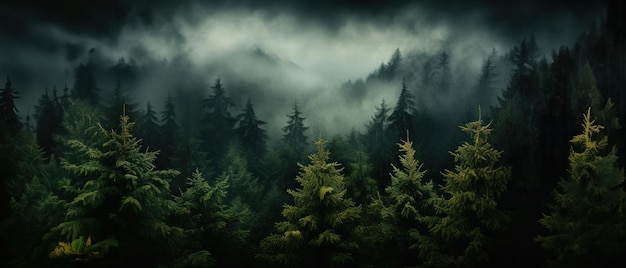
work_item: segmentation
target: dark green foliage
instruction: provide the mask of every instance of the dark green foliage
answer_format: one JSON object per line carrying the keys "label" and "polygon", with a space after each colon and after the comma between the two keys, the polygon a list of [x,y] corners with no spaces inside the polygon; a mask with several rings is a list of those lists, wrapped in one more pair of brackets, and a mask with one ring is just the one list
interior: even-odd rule
{"label": "dark green foliage", "polygon": [[237,120],[231,116],[229,109],[234,105],[230,97],[227,97],[225,90],[221,83],[219,77],[211,88],[212,92],[210,96],[203,100],[203,106],[208,110],[202,121],[203,130],[202,131],[203,149],[206,150],[210,159],[216,161],[226,153],[227,147],[234,134],[233,128]]}
{"label": "dark green foliage", "polygon": [[390,124],[389,115],[390,110],[383,99],[380,106],[376,108],[376,112],[367,126],[367,131],[364,137],[364,145],[373,165],[372,168],[372,175],[378,183],[380,189],[382,190],[386,184],[386,179],[391,170],[389,163],[393,161],[395,154],[392,148],[395,141],[396,136],[390,132],[389,125]]}
{"label": "dark green foliage", "polygon": [[494,48],[489,55],[483,62],[476,89],[474,98],[478,100],[479,105],[485,107],[489,107],[489,105],[495,104],[495,99],[493,99],[489,96],[494,96],[495,90],[494,86],[495,80],[498,76],[498,74],[496,71],[496,66],[497,54]]}
{"label": "dark green foliage", "polygon": [[61,161],[63,168],[73,174],[76,186],[70,190],[75,193],[68,204],[64,220],[52,229],[52,233],[62,235],[65,241],[75,239],[81,236],[90,236],[96,240],[117,240],[119,247],[110,251],[110,261],[117,266],[135,266],[139,264],[151,266],[168,261],[168,257],[172,256],[183,238],[183,229],[167,224],[167,219],[179,209],[170,197],[169,184],[171,179],[179,173],[174,170],[156,170],[153,163],[156,157],[156,152],[142,152],[139,139],[132,135],[131,129],[134,123],[129,122],[129,118],[123,113],[120,125],[121,132],[107,131],[101,127],[97,130],[106,137],[104,143],[91,146],[80,140],[72,139],[67,141],[68,146],[80,154],[77,162],[71,162],[66,159]]}
{"label": "dark green foliage", "polygon": [[152,106],[149,101],[146,106],[146,110],[140,118],[138,125],[137,137],[142,139],[142,146],[148,150],[155,151],[160,149],[161,138],[160,127],[157,122],[158,122],[155,111],[152,108]]}
{"label": "dark green foliage", "polygon": [[105,129],[115,129],[119,132],[119,121],[123,111],[128,115],[133,118],[140,118],[139,114],[136,110],[136,104],[131,102],[131,99],[125,91],[125,88],[122,87],[122,83],[118,80],[109,101],[105,106],[103,110],[104,116],[102,119],[103,123],[102,124]]}
{"label": "dark green foliage", "polygon": [[240,267],[243,256],[237,254],[242,253],[244,242],[248,235],[249,231],[243,228],[244,221],[248,216],[249,210],[240,204],[228,204],[227,199],[229,184],[229,178],[225,177],[217,180],[210,184],[197,169],[188,180],[188,187],[175,202],[186,211],[176,217],[181,217],[182,224],[190,241],[182,254],[188,256],[182,262],[196,262],[196,264],[211,267],[214,261],[218,266],[231,267]]}
{"label": "dark green foliage", "polygon": [[21,129],[22,125],[17,114],[18,110],[15,105],[15,99],[19,99],[19,95],[16,90],[11,87],[11,82],[8,76],[7,80],[3,89],[0,90],[0,122],[3,126],[3,128],[6,127],[11,135],[16,135],[19,131]]}
{"label": "dark green foliage", "polygon": [[63,108],[57,95],[56,86],[53,90],[52,99],[48,94],[47,87],[43,96],[39,99],[39,103],[36,107],[36,134],[38,143],[46,153],[48,155],[52,154],[53,149],[56,149],[56,142],[53,138],[53,136],[58,134],[61,129],[61,124],[63,116]]}
{"label": "dark green foliage", "polygon": [[391,223],[397,233],[396,238],[400,249],[417,249],[418,253],[406,251],[398,254],[397,258],[401,258],[404,265],[414,265],[418,264],[418,255],[422,258],[426,257],[423,241],[428,240],[428,223],[427,218],[432,218],[435,214],[434,203],[438,198],[434,189],[432,180],[426,181],[425,177],[425,171],[421,170],[422,166],[415,157],[415,151],[412,147],[412,142],[407,139],[399,144],[401,154],[399,158],[402,169],[393,165],[393,172],[391,175],[391,185],[386,188],[390,204],[382,210],[383,219]]}
{"label": "dark green foliage", "polygon": [[550,209],[550,213],[544,215],[540,222],[550,232],[546,235],[539,235],[536,240],[544,247],[551,251],[554,257],[552,264],[558,267],[587,266],[610,266],[624,261],[623,253],[626,249],[623,242],[625,238],[626,215],[623,209],[626,204],[626,192],[622,189],[625,179],[623,170],[616,165],[617,161],[615,147],[607,153],[603,153],[608,141],[606,136],[602,134],[603,126],[594,124],[589,108],[583,119],[582,133],[572,138],[569,159],[569,176],[561,180],[554,192],[554,202]]}
{"label": "dark green foliage", "polygon": [[491,147],[488,138],[491,133],[490,124],[484,125],[481,118],[476,121],[468,123],[464,126],[460,127],[462,131],[469,135],[470,141],[462,144],[452,154],[456,163],[454,171],[447,170],[443,173],[445,182],[441,189],[444,194],[443,200],[435,205],[437,212],[443,218],[430,222],[433,235],[442,243],[439,248],[439,252],[433,251],[428,253],[428,262],[437,266],[472,266],[490,261],[493,256],[489,254],[496,248],[495,241],[497,235],[503,231],[510,218],[498,206],[500,195],[507,189],[507,184],[511,178],[511,167],[496,166],[502,153]]}
{"label": "dark green foliage", "polygon": [[[288,117],[287,125],[283,129],[284,134],[283,137],[283,142],[287,145],[288,149],[292,151],[297,155],[304,155],[307,151],[308,145],[307,141],[307,137],[305,133],[308,128],[304,126],[304,122],[305,118],[301,116],[301,112],[298,108],[297,103],[294,103],[293,109],[292,113]],[[298,162],[301,158],[297,158]]]}
{"label": "dark green foliage", "polygon": [[169,159],[172,166],[176,167],[180,174],[172,183],[172,190],[174,194],[179,195],[186,187],[186,179],[192,177],[193,172],[197,169],[204,174],[209,174],[211,170],[210,163],[207,159],[207,153],[201,149],[201,144],[200,133],[190,121],[187,115],[183,120],[180,132],[177,135],[176,142],[172,148],[171,155]]}
{"label": "dark green foliage", "polygon": [[370,177],[372,169],[367,154],[361,151],[357,151],[353,157],[353,160],[349,163],[350,169],[350,174],[345,179],[346,191],[346,197],[351,199],[358,205],[367,205],[373,201],[377,197],[378,187],[375,180]]}
{"label": "dark green foliage", "polygon": [[361,208],[356,206],[353,201],[344,197],[346,192],[341,171],[337,163],[328,163],[329,152],[324,149],[324,141],[320,138],[317,143],[317,153],[310,155],[311,164],[306,166],[300,164],[301,172],[296,179],[300,184],[301,188],[288,191],[294,200],[293,205],[285,205],[283,211],[284,221],[276,224],[277,234],[271,234],[260,242],[260,249],[257,258],[274,266],[303,267],[321,267],[348,266],[354,261],[351,253],[359,248],[356,243],[350,240],[353,224],[360,216]]}
{"label": "dark green foliage", "polygon": [[266,151],[266,143],[269,137],[265,134],[265,130],[260,127],[267,123],[257,118],[252,104],[249,97],[245,109],[237,117],[238,121],[238,125],[235,130],[242,145],[246,150],[247,161],[254,165]]}
{"label": "dark green foliage", "polygon": [[171,94],[169,94],[164,103],[164,108],[160,115],[161,117],[160,123],[161,121],[160,131],[162,135],[161,153],[157,162],[157,167],[159,163],[164,167],[171,167],[171,163],[170,159],[172,156],[174,147],[176,142],[177,142],[180,129],[177,123],[176,119],[176,115],[174,103]]}
{"label": "dark green foliage", "polygon": [[74,85],[72,91],[72,97],[78,100],[82,100],[92,105],[97,105],[99,102],[99,90],[97,86],[96,78],[94,72],[94,64],[90,62],[86,64],[82,63],[76,67],[75,72],[75,76]]}

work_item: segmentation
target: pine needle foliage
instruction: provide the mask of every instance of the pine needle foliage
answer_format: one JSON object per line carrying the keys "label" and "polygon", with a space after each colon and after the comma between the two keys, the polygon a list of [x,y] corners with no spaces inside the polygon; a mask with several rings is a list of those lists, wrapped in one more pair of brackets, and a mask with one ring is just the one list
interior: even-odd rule
{"label": "pine needle foliage", "polygon": [[321,138],[316,142],[317,152],[309,156],[311,163],[306,166],[299,164],[300,172],[296,179],[300,184],[300,188],[287,190],[294,200],[294,205],[285,205],[282,213],[286,220],[275,224],[278,234],[272,234],[261,241],[260,248],[257,258],[268,263],[272,266],[303,267],[324,267],[349,266],[353,261],[351,252],[358,248],[357,244],[350,239],[350,234],[354,226],[355,221],[360,218],[361,207],[345,197],[344,177],[341,173],[342,169],[337,163],[328,163],[329,151],[324,149],[325,141]]}
{"label": "pine needle foliage", "polygon": [[[391,185],[386,188],[390,204],[382,211],[384,219],[388,221],[398,229],[400,241],[398,242],[403,246],[409,247],[412,249],[418,249],[426,243],[428,232],[428,219],[433,217],[435,214],[434,204],[438,199],[432,180],[426,181],[425,176],[426,171],[421,170],[422,165],[415,157],[415,151],[413,148],[413,143],[407,138],[406,140],[398,144],[400,153],[399,160],[402,167],[400,168],[392,164],[393,172],[391,175]],[[411,257],[406,261],[415,262],[415,258]],[[420,251],[419,256],[426,256]]]}
{"label": "pine needle foliage", "polygon": [[99,240],[113,239],[118,241],[120,246],[116,253],[121,265],[129,265],[147,260],[156,263],[163,261],[167,255],[157,251],[170,248],[172,250],[183,235],[182,228],[171,226],[165,220],[179,209],[169,195],[169,181],[179,173],[174,170],[156,170],[154,164],[157,152],[141,151],[140,140],[133,135],[131,130],[133,124],[123,112],[120,122],[120,133],[99,128],[99,132],[107,138],[100,146],[90,146],[75,138],[66,142],[71,149],[81,153],[81,157],[76,162],[62,161],[62,167],[79,179],[72,190],[75,194],[67,207],[64,221],[51,230],[72,240],[88,234]]}
{"label": "pine needle foliage", "polygon": [[626,195],[622,187],[625,181],[624,171],[617,166],[616,148],[612,148],[608,153],[602,153],[608,143],[608,137],[603,134],[604,126],[596,124],[591,115],[590,107],[583,117],[582,133],[572,137],[569,159],[569,177],[561,180],[553,193],[554,201],[549,214],[544,214],[539,222],[548,229],[549,235],[539,235],[536,239],[543,247],[551,251],[554,258],[551,263],[556,267],[589,266],[609,266],[613,263],[623,262],[626,216],[624,210]]}
{"label": "pine needle foliage", "polygon": [[472,266],[489,261],[489,253],[493,245],[494,235],[503,230],[510,220],[507,214],[498,208],[498,200],[500,196],[506,189],[511,176],[511,167],[497,166],[501,152],[491,147],[488,138],[492,131],[490,124],[484,125],[479,112],[479,119],[460,127],[462,131],[469,135],[471,140],[462,144],[451,154],[454,158],[456,164],[453,171],[447,170],[443,172],[445,185],[441,188],[444,194],[442,201],[436,206],[438,214],[443,215],[440,220],[432,222],[431,232],[443,242],[440,252],[441,256],[430,255],[430,263],[439,266]]}

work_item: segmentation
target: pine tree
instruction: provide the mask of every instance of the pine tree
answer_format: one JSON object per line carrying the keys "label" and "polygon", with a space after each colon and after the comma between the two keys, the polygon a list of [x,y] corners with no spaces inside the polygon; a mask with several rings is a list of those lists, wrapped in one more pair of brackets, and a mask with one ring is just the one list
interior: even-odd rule
{"label": "pine tree", "polygon": [[75,69],[75,78],[74,85],[72,91],[72,96],[76,99],[84,100],[91,105],[97,105],[99,98],[99,91],[93,69],[94,67],[92,61],[86,64],[82,63]]}
{"label": "pine tree", "polygon": [[372,169],[367,154],[361,151],[357,151],[350,164],[349,162],[351,172],[345,179],[346,191],[346,197],[351,199],[358,205],[367,205],[374,200],[378,192],[378,187],[376,181],[370,177]]}
{"label": "pine tree", "polygon": [[227,201],[229,178],[216,179],[213,184],[209,183],[200,171],[195,170],[187,181],[188,187],[176,200],[177,204],[186,209],[185,213],[180,215],[182,221],[190,242],[186,251],[191,253],[183,262],[187,261],[194,255],[202,254],[196,264],[212,267],[215,262],[219,266],[232,266],[225,257],[231,254],[236,254],[240,253],[242,245],[248,235],[249,231],[242,228],[242,222],[249,212],[241,207],[230,205]]}
{"label": "pine tree", "polygon": [[389,163],[392,162],[395,154],[392,148],[395,141],[395,135],[392,135],[389,128],[389,114],[390,110],[383,99],[380,106],[376,107],[376,111],[370,122],[367,126],[367,131],[364,138],[364,145],[373,164],[372,176],[377,180],[380,190],[384,189],[387,174],[391,171]]}
{"label": "pine tree", "polygon": [[618,167],[615,147],[606,153],[607,137],[602,132],[603,126],[595,124],[595,120],[591,119],[590,107],[583,118],[582,133],[572,137],[569,159],[568,178],[562,179],[554,190],[554,202],[550,209],[550,213],[543,215],[539,222],[549,230],[549,234],[537,236],[536,240],[545,248],[551,251],[554,258],[552,263],[559,267],[586,266],[611,266],[617,263],[624,263],[623,253],[626,248],[625,239],[626,214],[623,209],[626,204],[626,192],[621,188],[625,181],[624,171]]}
{"label": "pine tree", "polygon": [[160,161],[164,167],[170,167],[171,163],[170,159],[172,155],[175,144],[178,139],[178,135],[179,127],[176,120],[176,115],[175,108],[171,94],[169,94],[164,103],[164,108],[160,115],[161,115],[161,121],[160,131],[162,134],[162,142],[161,147]]}
{"label": "pine tree", "polygon": [[15,105],[15,99],[20,98],[16,90],[11,87],[11,82],[8,76],[4,88],[0,90],[0,124],[4,124],[4,126],[8,129],[10,134],[14,136],[18,133],[22,125],[17,114],[18,110]]}
{"label": "pine tree", "polygon": [[227,97],[225,90],[221,83],[220,79],[218,78],[212,88],[212,93],[208,98],[203,100],[203,107],[207,108],[208,112],[203,119],[203,124],[204,128],[202,133],[203,143],[203,147],[208,153],[209,158],[213,160],[217,160],[225,154],[229,143],[233,135],[233,128],[237,120],[231,116],[229,109],[234,105],[230,97]]}
{"label": "pine tree", "polygon": [[308,145],[307,141],[307,137],[304,133],[309,128],[304,126],[304,122],[305,118],[301,116],[301,112],[298,108],[297,102],[294,104],[292,113],[288,117],[287,125],[283,129],[284,134],[283,136],[283,140],[290,150],[291,150],[297,154],[302,154],[306,152]]}
{"label": "pine tree", "polygon": [[39,99],[39,103],[36,107],[36,126],[37,124],[36,134],[38,143],[44,150],[48,156],[52,153],[56,146],[56,143],[53,136],[58,134],[61,128],[61,123],[63,115],[63,110],[59,101],[56,89],[54,86],[52,99],[49,97],[47,87],[43,96]]}
{"label": "pine tree", "polygon": [[266,151],[266,142],[268,138],[261,126],[267,123],[258,119],[257,118],[249,97],[245,109],[237,117],[239,123],[235,131],[238,135],[240,142],[249,153],[249,157],[247,157],[248,162],[256,162]]}
{"label": "pine tree", "polygon": [[443,246],[439,248],[441,255],[435,254],[428,256],[429,262],[438,265],[472,266],[489,261],[494,247],[494,240],[499,232],[503,231],[509,219],[505,212],[498,207],[499,198],[506,188],[511,176],[511,167],[496,166],[502,152],[491,147],[488,138],[492,131],[490,124],[484,125],[479,113],[479,119],[459,128],[470,136],[470,142],[465,142],[452,153],[456,164],[454,171],[447,170],[443,172],[445,185],[441,188],[444,194],[443,200],[435,206],[442,217],[439,221],[431,221],[431,232],[443,242]]}
{"label": "pine tree", "polygon": [[108,105],[105,105],[104,111],[103,124],[104,129],[115,129],[118,131],[117,127],[119,127],[119,120],[122,115],[120,111],[125,110],[128,115],[133,118],[140,118],[139,114],[136,110],[136,104],[132,102],[130,97],[126,93],[124,89],[120,80],[118,80],[114,89],[113,94],[110,98]]}
{"label": "pine tree", "polygon": [[424,177],[426,172],[421,170],[422,165],[415,157],[415,151],[412,147],[412,141],[406,140],[399,144],[401,154],[399,158],[402,168],[399,168],[392,164],[393,168],[393,172],[391,175],[391,185],[386,188],[390,204],[382,211],[384,219],[388,221],[396,228],[399,233],[397,237],[400,249],[419,249],[417,254],[413,252],[407,252],[399,255],[405,265],[413,265],[418,264],[417,255],[425,259],[426,255],[421,248],[424,244],[421,242],[429,239],[425,238],[428,232],[428,223],[427,218],[431,218],[435,215],[434,204],[438,198],[434,189],[432,180],[427,181]]}
{"label": "pine tree", "polygon": [[390,124],[389,125],[390,132],[392,133],[392,141],[397,142],[401,140],[404,135],[406,135],[407,131],[412,134],[417,133],[416,128],[416,113],[415,104],[413,100],[413,95],[409,91],[406,86],[406,81],[403,81],[401,90],[396,106],[393,111],[389,117]]}
{"label": "pine tree", "polygon": [[320,138],[317,142],[317,152],[309,156],[311,164],[306,166],[300,164],[301,171],[296,180],[300,183],[300,187],[295,190],[288,190],[294,201],[293,205],[285,205],[283,211],[284,221],[276,224],[276,230],[279,234],[272,234],[261,241],[260,246],[260,251],[257,255],[258,259],[269,263],[273,266],[314,267],[348,266],[354,261],[351,252],[357,249],[358,245],[350,239],[350,233],[355,222],[360,216],[361,208],[356,206],[352,200],[344,198],[346,191],[344,187],[343,177],[337,163],[328,163],[329,152],[324,149],[325,141]]}
{"label": "pine tree", "polygon": [[192,177],[193,172],[197,169],[204,174],[210,174],[210,162],[207,158],[207,153],[201,149],[202,140],[200,138],[200,133],[195,124],[191,124],[188,111],[187,111],[181,123],[181,129],[175,144],[172,148],[171,155],[169,159],[172,166],[178,168],[176,169],[182,173],[173,181],[173,192],[178,195],[186,186],[186,179]]}
{"label": "pine tree", "polygon": [[449,55],[444,51],[440,54],[439,58],[438,67],[440,73],[438,79],[439,77],[439,81],[438,88],[440,93],[446,93],[449,91],[452,79],[451,75]]}
{"label": "pine tree", "polygon": [[176,251],[183,236],[181,228],[169,225],[166,221],[173,213],[180,213],[174,201],[170,199],[169,184],[171,179],[179,173],[174,170],[156,170],[153,163],[156,157],[156,152],[142,152],[139,140],[130,131],[134,123],[129,122],[129,117],[122,113],[120,125],[120,133],[113,131],[108,132],[100,126],[98,131],[106,137],[105,142],[94,147],[88,145],[79,140],[67,140],[69,147],[83,155],[78,162],[61,161],[62,166],[80,180],[74,190],[76,194],[68,204],[65,220],[51,230],[65,237],[64,241],[71,241],[82,236],[90,236],[99,241],[105,241],[109,244],[120,244],[110,252],[111,258],[117,265],[126,266],[144,265],[153,266],[167,261],[170,254]]}
{"label": "pine tree", "polygon": [[481,70],[476,88],[475,95],[474,97],[478,100],[480,105],[484,107],[488,107],[490,105],[495,104],[495,99],[492,99],[495,94],[495,90],[494,86],[495,80],[498,76],[498,73],[496,73],[496,65],[497,53],[494,48],[492,51],[484,61]]}
{"label": "pine tree", "polygon": [[142,138],[142,145],[147,149],[152,151],[156,151],[160,148],[161,142],[161,138],[160,127],[157,122],[158,122],[155,111],[152,109],[152,105],[148,101],[145,112],[140,119],[138,126],[138,138]]}

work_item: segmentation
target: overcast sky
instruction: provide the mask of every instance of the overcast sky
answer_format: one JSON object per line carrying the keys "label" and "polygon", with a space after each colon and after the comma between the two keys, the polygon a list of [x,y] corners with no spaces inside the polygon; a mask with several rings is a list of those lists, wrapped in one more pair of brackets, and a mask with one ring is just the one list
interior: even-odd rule
{"label": "overcast sky", "polygon": [[[386,60],[397,47],[403,52],[414,51],[431,54],[444,50],[450,51],[453,60],[464,63],[477,70],[481,62],[492,49],[505,52],[530,33],[535,33],[540,46],[546,54],[562,45],[572,45],[576,37],[603,14],[604,1],[492,1],[433,0],[419,1],[397,0],[388,1],[312,0],[299,1],[277,0],[218,1],[110,0],[81,1],[76,0],[43,1],[5,0],[0,5],[0,76],[11,76],[13,83],[23,97],[18,104],[22,114],[31,109],[45,86],[63,88],[66,79],[71,87],[74,67],[86,58],[90,49],[95,48],[102,57],[112,60],[122,57],[133,58],[138,61],[187,59],[198,75],[205,73],[207,86],[225,70],[219,70],[221,65],[235,76],[250,76],[253,81],[272,80],[265,89],[271,96],[284,95],[287,102],[319,92],[319,98],[310,101],[318,106],[334,97],[334,93],[324,89],[336,87],[349,79],[363,78]],[[280,66],[279,74],[271,74],[263,64],[251,61],[248,52],[260,51]],[[390,98],[392,96],[378,96],[362,103],[354,113],[370,116],[381,97]],[[138,97],[148,99],[157,104],[162,102],[154,92],[139,91]],[[261,94],[257,92],[257,108],[266,116],[272,107],[265,106]],[[280,111],[277,121],[285,121],[286,111]],[[226,86],[240,82],[224,81]],[[244,104],[239,102],[238,112]],[[317,121],[333,120],[326,118]]]}

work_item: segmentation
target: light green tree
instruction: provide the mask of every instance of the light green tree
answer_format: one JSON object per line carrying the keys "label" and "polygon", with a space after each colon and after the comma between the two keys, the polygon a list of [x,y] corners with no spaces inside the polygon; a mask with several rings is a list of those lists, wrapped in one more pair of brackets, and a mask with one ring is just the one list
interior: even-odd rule
{"label": "light green tree", "polygon": [[345,198],[344,178],[337,163],[328,163],[329,152],[324,149],[325,141],[321,138],[316,142],[317,152],[309,156],[311,163],[306,166],[299,164],[301,170],[296,179],[300,184],[301,188],[287,190],[294,200],[294,205],[284,205],[283,214],[285,221],[276,224],[276,230],[279,234],[271,234],[260,242],[260,249],[257,258],[274,266],[303,267],[329,267],[347,265],[353,262],[352,251],[356,250],[359,246],[349,238],[355,222],[360,216],[361,207],[356,205],[352,200]]}
{"label": "light green tree", "polygon": [[490,124],[484,125],[479,113],[479,119],[460,127],[462,131],[469,135],[471,141],[463,143],[452,153],[456,164],[453,171],[447,170],[443,171],[445,185],[441,187],[444,196],[440,203],[436,205],[437,212],[443,217],[436,221],[431,221],[431,231],[442,244],[429,257],[429,264],[437,266],[471,266],[489,261],[489,252],[494,246],[493,241],[498,232],[503,230],[510,220],[507,214],[498,207],[499,198],[506,188],[511,176],[511,168],[497,165],[502,152],[491,147],[488,138],[491,133]]}

